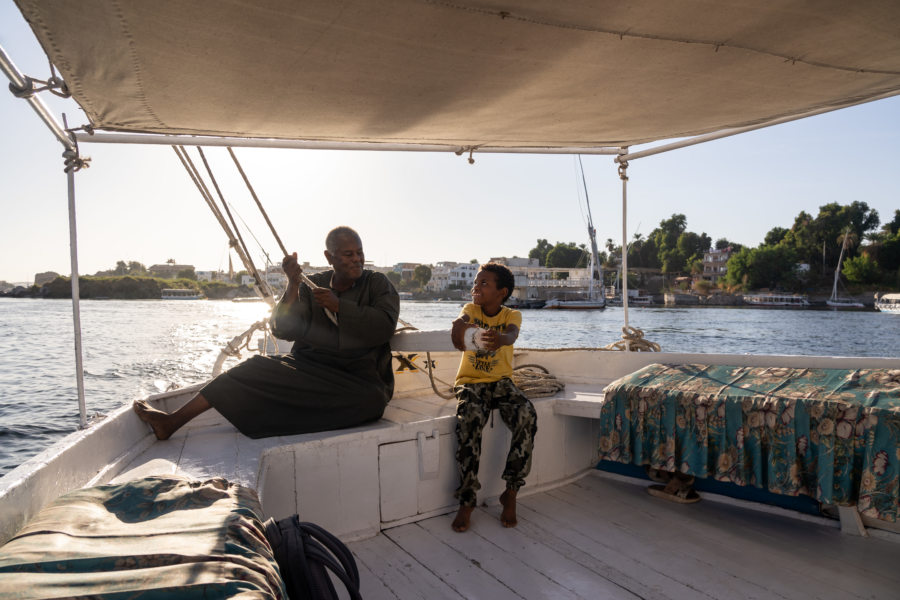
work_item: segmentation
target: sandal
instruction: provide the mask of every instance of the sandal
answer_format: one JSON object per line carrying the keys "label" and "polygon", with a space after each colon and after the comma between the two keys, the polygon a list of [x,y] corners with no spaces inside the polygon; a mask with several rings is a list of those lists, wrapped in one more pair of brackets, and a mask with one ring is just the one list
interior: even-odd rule
{"label": "sandal", "polygon": [[679,473],[674,473],[673,476],[665,486],[661,485],[652,485],[647,488],[647,492],[656,497],[683,504],[690,504],[698,502],[701,498],[697,492],[693,489],[692,485],[695,479],[693,476],[689,476]]}

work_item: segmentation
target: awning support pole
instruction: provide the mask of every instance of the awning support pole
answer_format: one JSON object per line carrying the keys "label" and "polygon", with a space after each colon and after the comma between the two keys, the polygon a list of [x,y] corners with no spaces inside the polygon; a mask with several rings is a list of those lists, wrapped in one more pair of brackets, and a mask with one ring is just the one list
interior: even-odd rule
{"label": "awning support pole", "polygon": [[[619,176],[622,181],[622,244],[621,249],[622,285],[622,303],[624,315],[624,326],[626,330],[629,326],[628,307],[627,257],[627,251],[628,247],[627,238],[627,183],[628,179],[627,175],[628,161],[619,161],[618,168],[618,172]],[[626,352],[630,350],[630,344],[629,339],[625,337]],[[623,147],[620,152],[620,155],[626,155],[628,149]]]}
{"label": "awning support pole", "polygon": [[78,151],[67,150],[62,154],[66,159],[66,167],[68,194],[71,276],[71,291],[73,307],[73,316],[77,390],[79,410],[79,428],[83,429],[87,427],[87,423],[84,384],[84,376],[81,333],[79,275],[77,253],[77,236],[75,198],[75,172],[86,164],[78,156]]}
{"label": "awning support pole", "polygon": [[56,138],[64,146],[65,170],[67,174],[72,294],[76,373],[76,380],[79,409],[79,428],[87,427],[80,317],[80,301],[77,259],[77,236],[76,223],[74,173],[87,165],[88,158],[80,158],[76,141],[72,138],[64,124],[60,125],[40,98],[35,95],[31,80],[25,77],[12,62],[4,50],[0,46],[0,69],[7,77],[13,87],[20,91],[19,97],[25,99]]}

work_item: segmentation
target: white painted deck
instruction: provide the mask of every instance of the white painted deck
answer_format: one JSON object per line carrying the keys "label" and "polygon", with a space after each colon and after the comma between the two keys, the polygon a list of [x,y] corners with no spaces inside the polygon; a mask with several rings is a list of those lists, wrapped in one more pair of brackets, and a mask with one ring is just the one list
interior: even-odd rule
{"label": "white painted deck", "polygon": [[712,500],[711,495],[695,505],[674,504],[649,496],[642,486],[595,472],[566,486],[520,498],[517,529],[504,529],[499,522],[500,505],[480,507],[473,513],[473,527],[462,535],[451,530],[452,513],[392,528],[372,538],[350,544],[361,573],[364,599],[457,599],[461,598],[518,599],[559,598],[618,599],[893,599],[900,598],[900,543],[893,540],[842,535],[836,521],[815,518],[803,520]]}

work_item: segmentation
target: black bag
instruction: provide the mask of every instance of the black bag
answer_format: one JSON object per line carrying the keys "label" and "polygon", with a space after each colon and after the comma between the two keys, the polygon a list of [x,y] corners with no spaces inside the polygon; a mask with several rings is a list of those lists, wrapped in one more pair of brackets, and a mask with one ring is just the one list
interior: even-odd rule
{"label": "black bag", "polygon": [[359,588],[360,579],[355,560],[348,548],[335,536],[316,524],[299,521],[298,515],[276,521],[270,518],[264,523],[266,536],[273,549],[275,558],[284,580],[288,595],[291,600],[329,600],[338,598],[335,588],[325,568],[336,575],[344,584],[352,600],[361,599]]}

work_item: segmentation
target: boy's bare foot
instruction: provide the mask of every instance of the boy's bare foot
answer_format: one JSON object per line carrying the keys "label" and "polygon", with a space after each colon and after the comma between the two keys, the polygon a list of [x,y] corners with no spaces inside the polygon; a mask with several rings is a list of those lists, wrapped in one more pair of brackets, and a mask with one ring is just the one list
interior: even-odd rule
{"label": "boy's bare foot", "polygon": [[457,532],[464,532],[470,527],[470,517],[475,507],[460,506],[452,525],[453,530]]}
{"label": "boy's bare foot", "polygon": [[150,425],[158,440],[167,440],[174,432],[169,423],[169,415],[162,411],[152,408],[146,401],[138,400],[133,403],[133,408],[141,420]]}
{"label": "boy's bare foot", "polygon": [[517,491],[507,488],[499,499],[503,507],[500,519],[503,526],[507,528],[516,527],[517,523],[516,506],[516,499]]}

